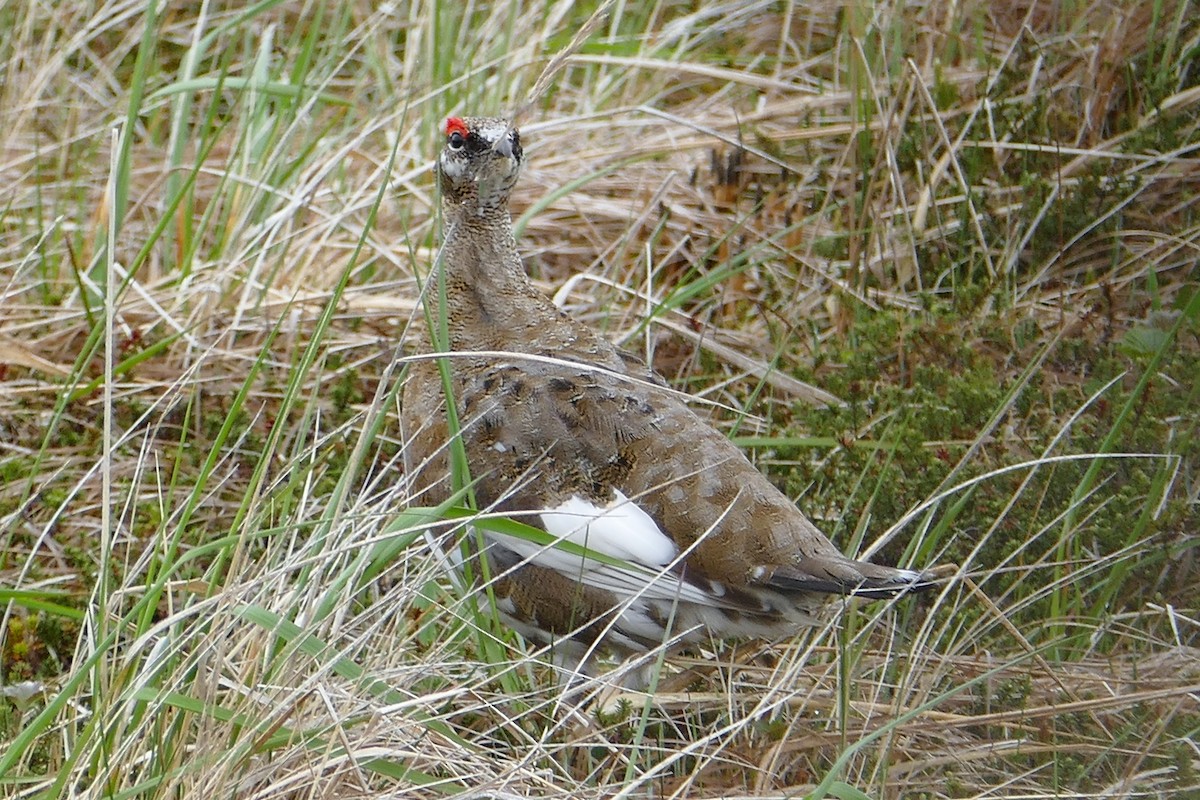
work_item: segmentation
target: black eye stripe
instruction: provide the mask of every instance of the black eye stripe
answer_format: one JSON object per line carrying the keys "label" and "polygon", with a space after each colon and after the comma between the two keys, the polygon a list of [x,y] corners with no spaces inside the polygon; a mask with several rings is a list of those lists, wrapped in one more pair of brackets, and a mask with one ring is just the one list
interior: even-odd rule
{"label": "black eye stripe", "polygon": [[491,144],[473,131],[468,137],[466,142],[467,150],[473,153],[479,153],[487,150],[491,148]]}
{"label": "black eye stripe", "polygon": [[[455,129],[447,135],[446,141],[448,149],[454,152],[465,152],[473,155],[477,155],[492,150],[495,144],[475,131],[470,131],[465,134]],[[522,153],[519,135],[515,129],[511,131],[512,152],[520,160]]]}

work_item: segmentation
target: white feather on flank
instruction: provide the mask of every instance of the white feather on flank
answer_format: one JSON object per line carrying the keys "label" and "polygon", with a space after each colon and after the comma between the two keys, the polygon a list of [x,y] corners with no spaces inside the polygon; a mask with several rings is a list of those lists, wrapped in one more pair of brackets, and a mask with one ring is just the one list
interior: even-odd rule
{"label": "white feather on flank", "polygon": [[666,570],[680,552],[674,542],[662,532],[651,517],[619,491],[614,490],[614,498],[602,507],[575,495],[561,504],[538,515],[545,530],[557,540],[569,542],[601,555],[628,563],[628,568],[585,557],[555,546],[541,544],[516,536],[488,531],[487,539],[514,552],[529,563],[552,569],[574,580],[612,592],[619,597],[713,605],[716,601],[712,594]]}
{"label": "white feather on flank", "polygon": [[652,567],[667,566],[679,552],[672,540],[664,534],[650,516],[618,490],[614,489],[614,499],[601,508],[575,494],[558,507],[543,512],[539,515],[546,531],[559,540],[569,541],[602,554]]}

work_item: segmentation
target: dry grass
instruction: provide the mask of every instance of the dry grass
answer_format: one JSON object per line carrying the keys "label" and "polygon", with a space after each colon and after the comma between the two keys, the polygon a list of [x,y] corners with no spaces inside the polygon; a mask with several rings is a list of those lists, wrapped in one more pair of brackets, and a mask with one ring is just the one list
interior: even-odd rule
{"label": "dry grass", "polygon": [[[725,645],[669,659],[657,696],[605,697],[581,711],[557,692],[538,652],[475,615],[424,546],[422,515],[408,507],[394,419],[407,346],[437,242],[436,198],[430,173],[439,120],[452,110],[499,114],[522,105],[542,71],[589,15],[570,4],[227,4],[150,10],[141,3],[0,6],[0,453],[0,732],[0,794],[16,797],[212,797],[489,796],[1187,797],[1200,793],[1196,564],[1200,312],[1195,4],[1169,0],[1150,4],[811,4],[736,2],[694,6],[616,4],[520,120],[529,163],[513,204],[530,270],[572,313],[647,356],[679,387],[745,413],[716,415],[846,548],[921,564],[955,562],[954,577],[932,598],[846,608],[836,624],[781,643]],[[837,432],[805,441],[801,422]]]}

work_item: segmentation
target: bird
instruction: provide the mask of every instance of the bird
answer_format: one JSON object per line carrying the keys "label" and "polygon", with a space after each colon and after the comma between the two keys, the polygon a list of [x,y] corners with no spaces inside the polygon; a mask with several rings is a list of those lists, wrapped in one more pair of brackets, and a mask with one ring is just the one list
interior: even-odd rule
{"label": "bird", "polygon": [[[477,597],[491,596],[497,616],[527,639],[548,646],[553,661],[568,677],[595,676],[600,655],[637,656],[666,644],[675,649],[713,639],[779,638],[823,621],[831,596],[889,597],[929,586],[930,573],[849,559],[729,440],[637,356],[624,351],[557,307],[526,275],[512,227],[508,201],[525,157],[518,129],[504,118],[451,116],[440,127],[445,141],[436,162],[443,226],[442,246],[427,288],[432,332],[426,356],[412,360],[400,400],[404,462],[413,503],[431,509],[470,495],[478,512],[502,516],[541,532],[541,537],[493,526],[446,523],[442,549],[459,575],[468,574]],[[466,469],[458,487],[451,480],[457,452]]]}

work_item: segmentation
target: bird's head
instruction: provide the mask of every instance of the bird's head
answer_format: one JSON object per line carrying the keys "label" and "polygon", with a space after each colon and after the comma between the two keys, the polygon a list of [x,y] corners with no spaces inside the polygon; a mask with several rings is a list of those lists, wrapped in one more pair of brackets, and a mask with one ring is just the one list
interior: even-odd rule
{"label": "bird's head", "polygon": [[443,197],[447,203],[471,213],[482,215],[507,206],[509,194],[516,181],[523,155],[518,131],[504,119],[475,117],[448,117],[443,124],[445,143],[438,160],[438,174]]}

